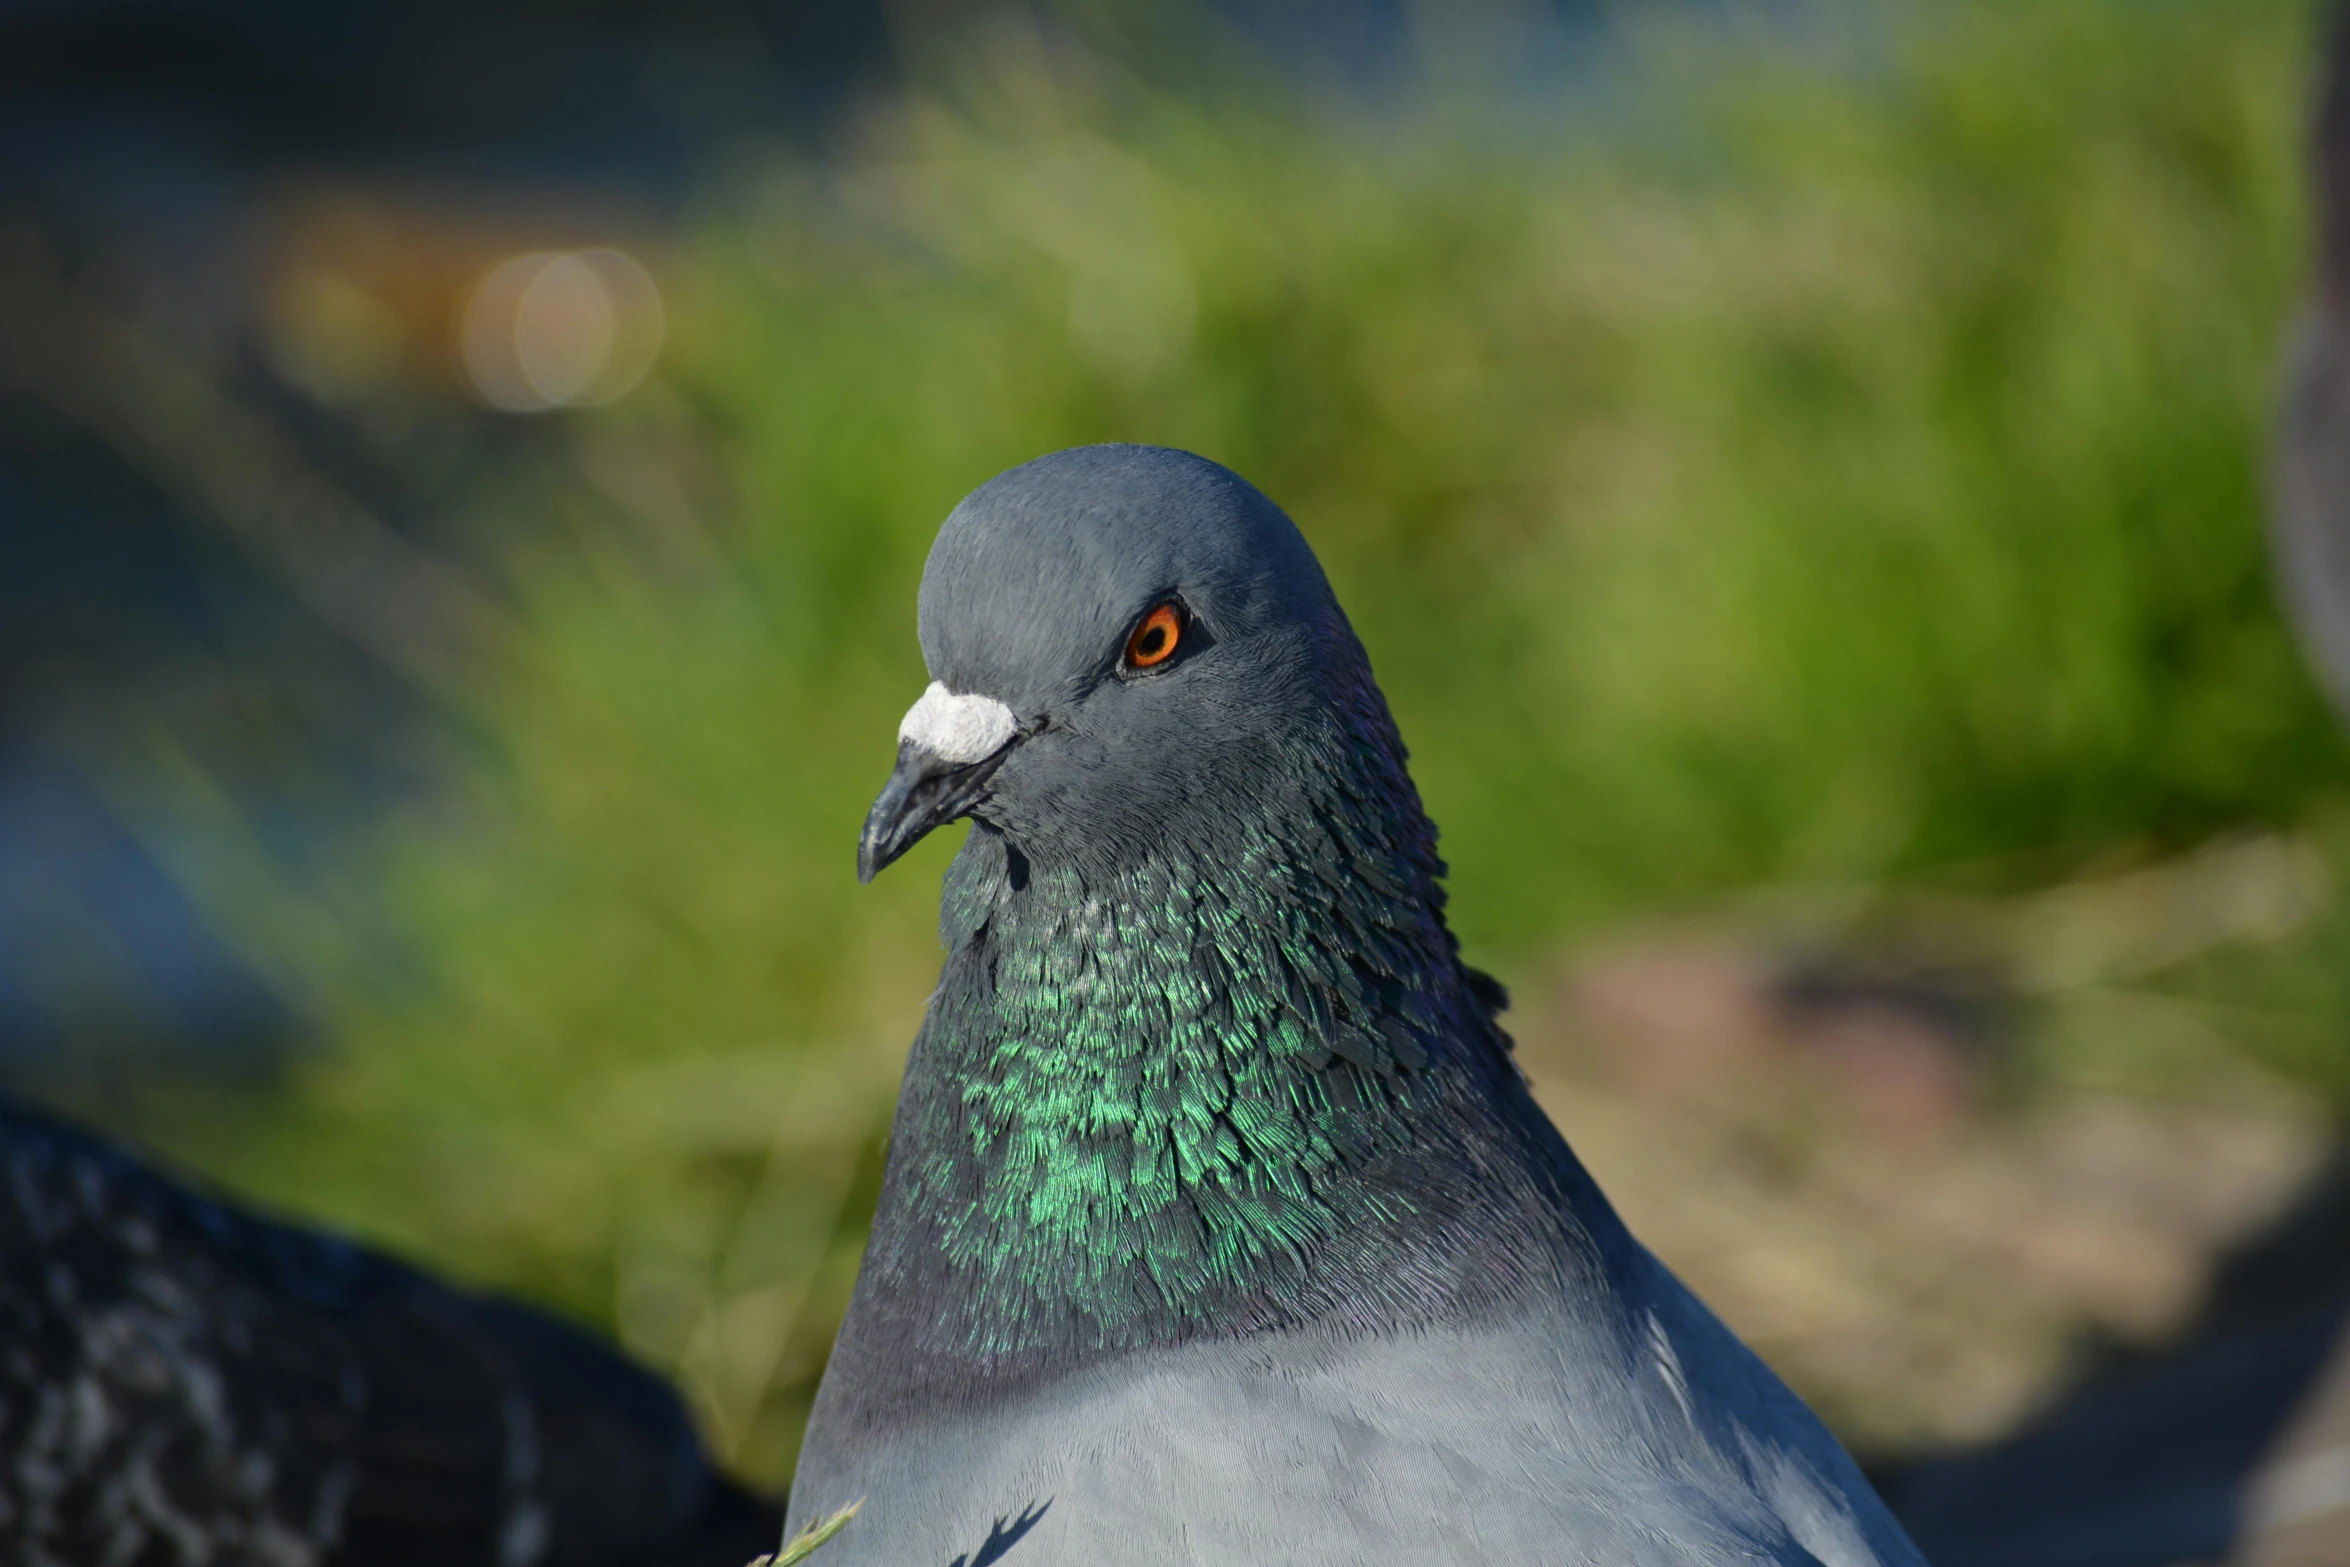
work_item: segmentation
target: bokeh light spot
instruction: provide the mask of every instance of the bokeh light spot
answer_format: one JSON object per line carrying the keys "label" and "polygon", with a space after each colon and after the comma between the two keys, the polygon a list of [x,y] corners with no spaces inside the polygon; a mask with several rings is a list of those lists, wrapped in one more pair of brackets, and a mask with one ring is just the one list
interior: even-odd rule
{"label": "bokeh light spot", "polygon": [[621,250],[598,248],[574,252],[535,251],[511,257],[486,273],[472,291],[459,327],[459,352],[469,383],[485,403],[505,411],[527,412],[611,402],[637,384],[657,357],[665,329],[659,291],[645,268]]}

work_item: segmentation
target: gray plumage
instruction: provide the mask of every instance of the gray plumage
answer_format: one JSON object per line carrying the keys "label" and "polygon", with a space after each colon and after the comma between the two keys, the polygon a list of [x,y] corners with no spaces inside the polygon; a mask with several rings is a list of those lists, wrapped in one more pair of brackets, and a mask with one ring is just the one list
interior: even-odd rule
{"label": "gray plumage", "polygon": [[872,1243],[812,1420],[792,1498],[795,1529],[857,1500],[864,1510],[824,1552],[831,1567],[1435,1563],[1607,1567],[1923,1567],[1850,1460],[1804,1406],[1629,1235],[1528,1094],[1497,1023],[1501,989],[1462,963],[1442,916],[1441,863],[1366,659],[1302,537],[1271,502],[1212,462],[1152,447],[1094,447],[1043,458],[991,481],[948,518],[922,583],[921,642],[939,686],[909,721],[861,853],[867,875],[941,821],[975,819],[945,892],[946,969],[909,1063]]}

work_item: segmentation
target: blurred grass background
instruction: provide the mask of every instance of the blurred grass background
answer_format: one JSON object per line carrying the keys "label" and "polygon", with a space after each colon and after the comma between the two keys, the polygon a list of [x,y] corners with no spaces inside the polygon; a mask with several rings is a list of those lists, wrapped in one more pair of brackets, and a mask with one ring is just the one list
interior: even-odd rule
{"label": "blurred grass background", "polygon": [[[2250,835],[2287,846],[2298,911],[2163,948],[2125,976],[2132,995],[2200,1020],[2187,1048],[2266,1062],[2330,1104],[2350,1103],[2350,923],[2333,904],[2350,756],[2278,616],[2261,537],[2263,437],[2307,223],[2296,167],[2315,23],[2299,0],[1920,0],[1893,7],[1637,22],[1576,93],[1506,92],[1507,28],[1385,102],[1277,89],[1257,62],[1149,11],[959,29],[824,154],[749,152],[710,179],[658,258],[670,343],[647,384],[467,476],[448,528],[471,539],[464,657],[408,672],[442,722],[358,856],[290,865],[222,781],[221,717],[155,708],[146,751],[105,762],[252,960],[316,1029],[318,1045],[270,1088],[154,1087],[109,1113],[232,1185],[574,1311],[684,1378],[728,1460],[780,1485],[857,1258],[898,1069],[935,971],[934,892],[952,832],[867,890],[853,884],[853,836],[923,672],[912,634],[915,583],[935,524],[973,484],[1040,451],[1098,439],[1179,444],[1235,466],[1288,508],[1317,547],[1375,659],[1453,867],[1454,917],[1474,959],[1525,985],[1605,933],[1767,889],[1810,889],[1804,940],[1844,941],[1905,896],[2014,901]],[[2068,1008],[2065,974],[2027,992],[2015,1094],[2072,1060],[2128,1058],[2146,1012]],[[327,310],[288,318],[289,352],[329,367],[364,351],[365,319]]]}

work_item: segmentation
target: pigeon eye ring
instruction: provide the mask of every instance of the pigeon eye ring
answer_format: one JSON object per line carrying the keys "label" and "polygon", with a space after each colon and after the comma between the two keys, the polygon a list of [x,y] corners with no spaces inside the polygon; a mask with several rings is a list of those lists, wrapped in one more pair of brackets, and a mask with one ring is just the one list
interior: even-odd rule
{"label": "pigeon eye ring", "polygon": [[1124,649],[1124,664],[1129,671],[1143,671],[1162,666],[1175,654],[1186,626],[1180,606],[1171,601],[1161,603],[1148,612],[1129,635]]}

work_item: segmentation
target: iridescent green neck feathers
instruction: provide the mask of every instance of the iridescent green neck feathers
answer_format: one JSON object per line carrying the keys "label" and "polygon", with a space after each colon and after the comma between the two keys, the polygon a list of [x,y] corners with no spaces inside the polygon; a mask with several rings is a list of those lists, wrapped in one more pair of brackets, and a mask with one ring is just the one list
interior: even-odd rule
{"label": "iridescent green neck feathers", "polygon": [[1494,1017],[1499,991],[1462,966],[1444,922],[1434,835],[1404,773],[1401,748],[1366,672],[1322,729],[1301,737],[1275,774],[1288,784],[1193,815],[1206,841],[1171,836],[1137,863],[1107,872],[1033,864],[989,827],[978,827],[947,880],[948,966],[910,1065],[877,1227],[851,1326],[932,1354],[1017,1362],[1318,1321],[1365,1330],[1467,1308],[1558,1272],[1582,1238],[1565,1216],[1581,1174],[1525,1095]]}

